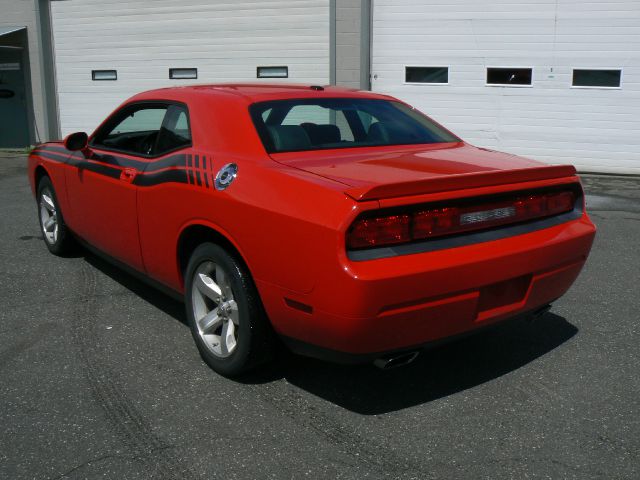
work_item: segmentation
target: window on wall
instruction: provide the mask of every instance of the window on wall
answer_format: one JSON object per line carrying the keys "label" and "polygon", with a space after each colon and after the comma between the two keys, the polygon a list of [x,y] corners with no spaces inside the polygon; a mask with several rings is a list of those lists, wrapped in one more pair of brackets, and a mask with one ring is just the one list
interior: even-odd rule
{"label": "window on wall", "polygon": [[197,68],[170,68],[169,71],[169,79],[197,79],[198,75]]}
{"label": "window on wall", "polygon": [[449,67],[438,67],[416,66],[407,66],[405,69],[405,83],[432,84],[448,84]]}
{"label": "window on wall", "polygon": [[572,86],[576,87],[611,88],[621,88],[621,75],[622,71],[619,69],[573,69]]}
{"label": "window on wall", "polygon": [[288,78],[288,66],[257,66],[257,78]]}
{"label": "window on wall", "polygon": [[486,85],[505,86],[528,86],[532,85],[532,68],[510,67],[488,67],[486,71]]}
{"label": "window on wall", "polygon": [[92,70],[92,81],[113,81],[117,80],[117,70]]}

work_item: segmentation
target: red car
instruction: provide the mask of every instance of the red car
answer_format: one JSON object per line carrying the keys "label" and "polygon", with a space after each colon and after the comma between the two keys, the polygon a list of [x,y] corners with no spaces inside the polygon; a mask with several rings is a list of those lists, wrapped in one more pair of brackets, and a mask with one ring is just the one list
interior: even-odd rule
{"label": "red car", "polygon": [[408,363],[423,347],[512,317],[540,313],[569,289],[586,261],[596,231],[586,212],[581,185],[573,166],[552,166],[470,145],[403,102],[385,95],[321,86],[228,84],[160,89],[133,96],[108,117],[89,138],[83,132],[38,147],[30,154],[28,176],[37,201],[46,245],[53,254],[63,254],[77,239],[184,300],[193,336],[204,361],[224,375],[236,375],[269,359],[278,337],[295,352],[343,362],[375,361],[380,367]]}

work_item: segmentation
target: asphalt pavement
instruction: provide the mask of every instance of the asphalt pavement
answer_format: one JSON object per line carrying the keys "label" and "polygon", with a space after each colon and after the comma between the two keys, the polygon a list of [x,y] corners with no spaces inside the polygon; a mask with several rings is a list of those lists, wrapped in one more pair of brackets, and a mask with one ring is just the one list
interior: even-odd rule
{"label": "asphalt pavement", "polygon": [[589,262],[572,290],[536,323],[518,322],[425,353],[408,367],[383,372],[370,366],[346,367],[283,354],[276,363],[237,382],[216,375],[200,360],[186,324],[182,306],[85,251],[66,259],[50,255],[44,246],[26,177],[25,156],[0,155],[0,479],[289,479],[526,479],[635,479],[640,478],[640,248],[640,178],[584,176],[590,213],[599,230]]}

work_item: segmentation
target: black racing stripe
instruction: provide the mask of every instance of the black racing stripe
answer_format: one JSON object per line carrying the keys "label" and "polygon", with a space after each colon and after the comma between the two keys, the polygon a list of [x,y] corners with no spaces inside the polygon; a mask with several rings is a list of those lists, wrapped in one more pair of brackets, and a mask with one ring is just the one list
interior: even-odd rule
{"label": "black racing stripe", "polygon": [[147,162],[131,159],[124,157],[117,156],[109,154],[92,153],[90,157],[91,160],[97,161],[111,165],[120,167],[125,168],[134,168],[137,170],[143,171],[147,165]]}
{"label": "black racing stripe", "polygon": [[195,184],[199,186],[201,185],[201,180],[199,176],[199,172],[198,171],[200,163],[200,157],[199,155],[195,155],[194,159],[193,170],[193,175],[195,180]]}
{"label": "black racing stripe", "polygon": [[148,163],[144,171],[147,172],[151,172],[168,168],[173,167],[185,167],[186,163],[187,155],[183,154],[177,154],[169,157],[163,158],[159,160]]}
{"label": "black racing stripe", "polygon": [[188,171],[181,169],[173,169],[171,170],[167,170],[155,173],[137,175],[134,180],[133,184],[142,187],[149,186],[153,186],[165,183],[188,183]]}
{"label": "black racing stripe", "polygon": [[81,169],[104,175],[113,178],[119,179],[122,172],[122,170],[120,169],[84,160],[78,160],[72,159],[74,165]]}
{"label": "black racing stripe", "polygon": [[191,171],[193,167],[192,168],[193,162],[193,155],[189,155],[189,157],[187,160],[187,178],[190,184],[193,185],[194,181],[193,176]]}
{"label": "black racing stripe", "polygon": [[198,181],[199,186],[203,186],[204,184],[203,180],[202,171],[201,169],[203,157],[197,155],[196,158],[196,167],[195,174],[197,175]]}
{"label": "black racing stripe", "polygon": [[62,145],[41,145],[36,147],[37,150],[42,150],[56,152],[60,152],[67,153],[71,154],[72,152]]}
{"label": "black racing stripe", "polygon": [[142,161],[120,156],[108,154],[93,153],[90,158],[97,161],[124,168],[134,168],[137,170],[147,172],[160,170],[172,167],[181,167],[185,166],[186,155],[184,154],[173,155],[156,161]]}
{"label": "black racing stripe", "polygon": [[[42,145],[34,149],[31,153],[53,161],[70,164],[84,170],[114,178],[119,179],[123,168],[135,168],[141,172],[136,176],[133,183],[140,186],[151,186],[167,182],[188,183],[190,178],[192,184],[198,185],[193,167],[193,156],[185,154],[176,154],[156,161],[146,162],[114,155],[93,153],[89,159],[85,159],[80,152],[72,152],[61,146]],[[181,169],[166,170],[176,166]],[[186,166],[188,171],[182,170]]]}
{"label": "black racing stripe", "polygon": [[207,159],[203,154],[202,159],[202,166],[203,170],[202,171],[202,175],[204,179],[204,184],[206,188],[209,188],[208,170],[207,166],[208,167]]}
{"label": "black racing stripe", "polygon": [[198,184],[197,179],[195,173],[195,162],[198,157],[197,155],[191,157],[191,164],[189,169],[189,173],[191,181],[192,184],[197,186]]}
{"label": "black racing stripe", "polygon": [[66,163],[68,160],[70,156],[70,154],[65,155],[61,153],[59,154],[54,153],[49,151],[39,151],[35,152],[35,151],[31,154],[35,155],[51,160],[58,162]]}

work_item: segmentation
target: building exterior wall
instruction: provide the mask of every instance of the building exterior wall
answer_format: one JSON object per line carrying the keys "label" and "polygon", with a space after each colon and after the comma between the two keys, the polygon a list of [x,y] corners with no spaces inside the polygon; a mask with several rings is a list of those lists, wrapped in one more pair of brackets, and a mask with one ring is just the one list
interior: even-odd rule
{"label": "building exterior wall", "polygon": [[369,89],[369,46],[370,40],[369,36],[370,10],[371,0],[336,0],[335,29],[335,53],[336,85],[359,89]]}
{"label": "building exterior wall", "polygon": [[336,84],[339,85],[354,88],[360,88],[360,58],[361,50],[360,46],[361,14],[361,0],[336,0]]}
{"label": "building exterior wall", "polygon": [[41,7],[48,10],[48,2],[36,0],[0,0],[0,26],[26,27],[28,59],[29,63],[27,72],[30,86],[29,106],[30,112],[30,138],[33,143],[45,141],[58,136],[55,109],[55,98],[50,97],[54,90],[46,83],[54,81],[51,77],[52,72],[47,70],[45,63],[52,60],[47,58],[45,53],[49,40],[46,27],[42,28],[43,17],[46,22],[46,11],[42,16]]}
{"label": "building exterior wall", "polygon": [[[572,163],[582,170],[617,173],[640,173],[640,123],[637,118],[640,101],[640,2],[635,0],[588,2],[577,0],[493,0],[485,2],[466,0],[447,2],[432,0],[374,0],[372,89],[400,97],[429,114],[471,143],[527,156],[553,163]],[[623,68],[621,89],[571,88],[572,68],[587,68]],[[529,87],[494,87],[485,85],[486,66],[517,66],[533,68],[533,85]],[[405,84],[404,68],[408,66],[449,66],[449,81],[447,85]]]}
{"label": "building exterior wall", "polygon": [[[256,81],[256,66],[288,66],[289,77],[283,81],[320,84],[329,84],[330,60],[329,0],[207,2],[203,0],[187,0],[180,2],[161,0],[150,2],[139,0],[70,0],[52,3],[52,19],[61,127],[63,134],[81,130],[93,130],[104,117],[129,96],[148,89],[192,83],[204,83],[234,81]],[[169,68],[198,68],[198,80],[172,80],[168,78]],[[91,71],[97,69],[116,69],[117,81],[92,81]]]}

